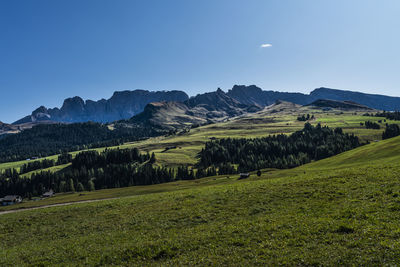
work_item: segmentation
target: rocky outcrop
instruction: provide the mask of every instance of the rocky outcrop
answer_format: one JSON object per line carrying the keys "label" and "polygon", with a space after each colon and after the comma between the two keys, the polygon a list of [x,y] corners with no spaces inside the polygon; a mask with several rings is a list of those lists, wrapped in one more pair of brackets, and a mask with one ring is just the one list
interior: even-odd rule
{"label": "rocky outcrop", "polygon": [[6,124],[0,121],[0,135],[11,131],[17,130],[16,127],[8,124]]}

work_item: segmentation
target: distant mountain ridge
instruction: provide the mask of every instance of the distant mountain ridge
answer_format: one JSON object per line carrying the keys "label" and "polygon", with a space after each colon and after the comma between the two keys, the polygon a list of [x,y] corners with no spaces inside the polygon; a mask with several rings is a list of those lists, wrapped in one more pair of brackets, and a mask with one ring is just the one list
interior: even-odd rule
{"label": "distant mountain ridge", "polygon": [[333,89],[321,87],[314,90],[309,94],[295,93],[271,91],[264,91],[260,88],[254,85],[247,86],[243,85],[235,85],[232,89],[227,92],[228,95],[242,103],[251,104],[256,104],[264,106],[270,105],[274,103],[278,100],[281,100],[303,105],[311,104],[313,102],[321,99],[343,101],[351,101],[374,109],[390,111],[400,110],[400,97],[394,97],[382,95],[370,94],[345,90]]}
{"label": "distant mountain ridge", "polygon": [[32,114],[21,119],[12,124],[20,124],[32,122],[43,121],[66,122],[66,123],[77,122],[84,122],[91,121],[105,123],[124,119],[128,119],[137,114],[143,111],[144,107],[149,103],[163,101],[172,101],[183,102],[189,98],[185,92],[181,91],[158,91],[154,92],[143,90],[136,90],[132,91],[116,91],[109,100],[103,99],[96,101],[89,100],[85,101],[78,96],[65,99],[61,109],[57,108],[47,109],[46,107],[42,106],[32,112]]}
{"label": "distant mountain ridge", "polygon": [[235,99],[241,103],[249,105],[269,106],[275,103],[276,101],[281,100],[294,103],[303,105],[310,103],[309,96],[301,93],[292,93],[272,91],[264,91],[260,88],[254,85],[247,86],[243,85],[234,85],[232,89],[228,90],[227,95]]}
{"label": "distant mountain ridge", "polygon": [[350,101],[345,101],[329,100],[321,99],[315,101],[310,104],[306,105],[308,106],[324,108],[334,108],[348,110],[361,110],[372,111],[373,109],[367,106],[363,105]]}
{"label": "distant mountain ridge", "polygon": [[[203,119],[211,118],[236,116],[248,112],[253,112],[266,106],[271,105],[280,100],[302,105],[307,105],[319,100],[351,101],[374,109],[390,111],[400,110],[400,97],[394,97],[320,87],[308,94],[270,91],[265,91],[254,85],[247,86],[243,85],[236,85],[226,93],[220,89],[214,92],[200,94],[190,98],[184,91],[157,91],[153,92],[144,90],[124,91],[115,92],[109,100],[103,99],[98,101],[84,100],[78,96],[66,99],[61,108],[55,108],[49,109],[43,106],[39,107],[29,115],[13,123],[15,125],[30,123],[53,122],[63,122],[67,123],[92,121],[103,123],[129,119],[145,110],[146,105],[153,102],[181,102],[188,108],[179,107],[180,112]],[[162,108],[172,108],[173,104]]]}
{"label": "distant mountain ridge", "polygon": [[374,94],[368,94],[359,92],[326,88],[322,87],[311,91],[310,96],[314,101],[320,99],[325,99],[341,101],[352,101],[362,105],[368,106],[368,107],[380,110],[393,111],[400,110],[400,97],[394,97],[382,95]]}

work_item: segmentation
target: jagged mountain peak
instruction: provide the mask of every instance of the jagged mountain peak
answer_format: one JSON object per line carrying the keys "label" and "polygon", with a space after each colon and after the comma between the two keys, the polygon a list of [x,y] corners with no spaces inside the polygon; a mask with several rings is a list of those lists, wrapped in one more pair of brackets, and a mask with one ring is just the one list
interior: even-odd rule
{"label": "jagged mountain peak", "polygon": [[34,110],[32,114],[39,113],[46,113],[47,112],[47,108],[43,106],[40,106],[40,107],[35,110]]}
{"label": "jagged mountain peak", "polygon": [[215,91],[196,95],[195,97],[191,97],[190,99],[185,102],[189,107],[194,107],[200,105],[206,106],[211,110],[221,109],[231,107],[238,108],[242,108],[243,106],[240,102],[233,98],[228,95],[219,88]]}

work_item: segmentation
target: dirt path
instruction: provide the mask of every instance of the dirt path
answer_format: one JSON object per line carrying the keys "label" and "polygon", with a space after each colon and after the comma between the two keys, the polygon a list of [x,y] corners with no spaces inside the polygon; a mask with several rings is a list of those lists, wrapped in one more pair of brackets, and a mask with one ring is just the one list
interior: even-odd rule
{"label": "dirt path", "polygon": [[117,197],[115,198],[98,199],[94,200],[87,200],[71,202],[55,204],[52,204],[41,206],[29,208],[13,209],[15,210],[0,211],[0,216],[6,214],[14,213],[19,212],[32,210],[41,209],[52,207],[63,206],[78,204],[83,203],[87,203],[103,201],[108,200],[119,199],[119,197]]}

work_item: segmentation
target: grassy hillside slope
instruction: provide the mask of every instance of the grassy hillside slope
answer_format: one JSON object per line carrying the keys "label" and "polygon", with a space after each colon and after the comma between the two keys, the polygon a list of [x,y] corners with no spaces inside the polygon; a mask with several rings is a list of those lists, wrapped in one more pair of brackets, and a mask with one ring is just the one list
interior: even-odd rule
{"label": "grassy hillside slope", "polygon": [[261,177],[253,177],[247,180],[235,181],[225,184],[221,183],[213,186],[189,187],[184,190],[143,195],[114,200],[22,212],[0,216],[0,265],[174,265],[393,265],[400,264],[400,230],[398,224],[400,217],[400,137],[364,146],[331,158],[309,164],[295,169],[278,171],[265,171]]}
{"label": "grassy hillside slope", "polygon": [[[151,138],[143,141],[124,144],[120,148],[138,147],[140,150],[148,152],[155,152],[157,160],[157,164],[169,167],[175,167],[181,165],[192,165],[196,163],[196,155],[210,138],[224,138],[228,137],[235,138],[249,138],[266,136],[272,134],[289,134],[294,132],[303,128],[304,122],[296,120],[298,115],[309,114],[315,115],[315,119],[309,122],[314,125],[318,123],[334,128],[339,127],[343,128],[344,132],[353,133],[358,136],[363,141],[371,141],[380,140],[384,129],[385,122],[379,124],[383,127],[379,130],[367,129],[359,123],[369,120],[375,122],[383,119],[378,117],[366,117],[361,115],[365,112],[343,111],[337,110],[325,111],[308,107],[301,107],[292,103],[282,102],[282,103],[268,107],[262,111],[235,118],[228,121],[209,125],[193,129],[188,132],[172,136]],[[28,161],[15,162],[0,164],[0,170],[8,168],[18,168]],[[165,147],[173,147],[174,145],[178,148],[165,151]],[[392,121],[388,123],[400,123]],[[104,148],[100,148],[96,150],[104,150]],[[54,159],[54,156],[49,158]]]}

